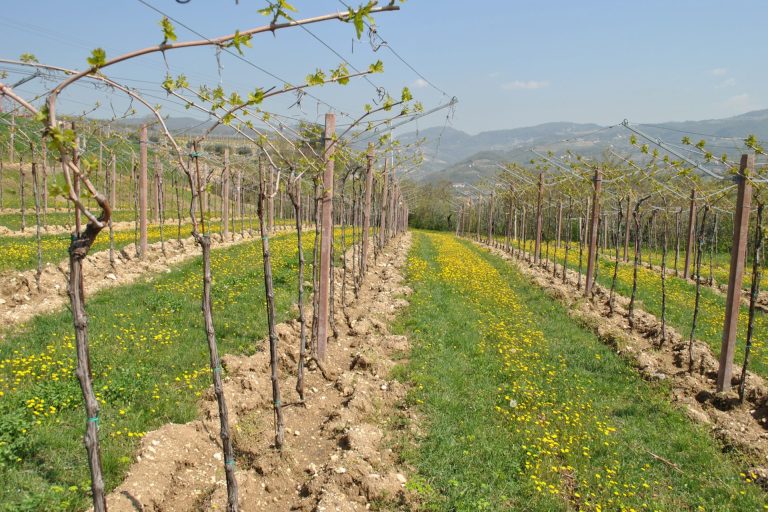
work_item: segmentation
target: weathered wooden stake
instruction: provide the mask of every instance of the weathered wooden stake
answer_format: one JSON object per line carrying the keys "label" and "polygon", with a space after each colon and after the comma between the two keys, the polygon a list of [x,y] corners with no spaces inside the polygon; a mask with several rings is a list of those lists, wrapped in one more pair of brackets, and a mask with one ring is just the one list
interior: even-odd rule
{"label": "weathered wooden stake", "polygon": [[111,156],[110,179],[110,205],[114,208],[112,209],[117,209],[116,193],[117,185],[116,162],[116,156],[113,152]]}
{"label": "weathered wooden stake", "polygon": [[717,384],[717,392],[730,391],[733,359],[736,338],[747,241],[748,233],[752,191],[751,184],[747,179],[754,167],[755,158],[754,154],[742,155],[739,172],[736,176],[738,187],[736,209],[734,217],[734,230],[726,305],[725,318],[723,330]]}
{"label": "weathered wooden stake", "polygon": [[361,280],[363,279],[367,270],[367,263],[369,247],[369,238],[371,211],[371,202],[373,182],[373,177],[374,147],[372,143],[369,143],[367,157],[367,163],[365,181],[363,220],[362,247],[361,264]]}
{"label": "weathered wooden stake", "polygon": [[563,207],[562,200],[559,200],[558,203],[557,224],[556,243],[556,249],[559,249],[561,244],[562,219]]}
{"label": "weathered wooden stake", "polygon": [[592,291],[594,271],[595,270],[598,235],[598,225],[600,213],[600,197],[602,177],[600,168],[598,166],[595,170],[592,209],[590,225],[588,255],[586,279],[584,291],[586,297],[590,296]]}
{"label": "weathered wooden stake", "polygon": [[335,132],[335,115],[329,112],[325,117],[325,131],[324,135],[325,145],[324,159],[325,167],[323,178],[323,188],[321,198],[322,210],[321,227],[320,272],[317,341],[317,355],[320,362],[325,360],[329,321],[330,268],[331,264],[331,245],[333,234],[333,211],[334,163],[333,156],[335,148],[335,143],[333,139]]}
{"label": "weathered wooden stake", "polygon": [[154,167],[152,203],[152,209],[153,223],[157,224],[159,222],[160,216],[161,201],[160,186],[162,172],[162,168],[159,155],[156,152],[154,162]]}
{"label": "weathered wooden stake", "polygon": [[540,263],[541,257],[541,247],[542,225],[542,209],[543,187],[543,173],[539,173],[538,187],[536,221],[536,230],[534,254],[534,263]]}
{"label": "weathered wooden stake", "polygon": [[629,260],[629,220],[632,216],[632,197],[628,195],[627,200],[627,209],[626,224],[624,227],[624,263],[627,263]]}
{"label": "weathered wooden stake", "polygon": [[222,238],[225,239],[229,236],[230,224],[229,212],[230,190],[229,148],[225,146],[224,151],[224,168],[222,174]]}
{"label": "weathered wooden stake", "polygon": [[687,279],[690,277],[691,259],[693,252],[693,247],[695,234],[696,214],[696,193],[695,189],[691,189],[691,194],[689,212],[689,225],[688,234],[685,257],[685,265],[683,271],[683,279]]}
{"label": "weathered wooden stake", "polygon": [[489,201],[488,226],[488,244],[491,245],[493,244],[493,227],[494,205],[494,195],[492,191]]}
{"label": "weathered wooden stake", "polygon": [[387,219],[388,215],[387,211],[389,206],[388,195],[389,183],[388,160],[385,156],[384,160],[383,181],[381,212],[380,229],[379,233],[380,237],[379,242],[379,247],[383,247],[387,239],[386,234],[388,228]]}
{"label": "weathered wooden stake", "polygon": [[147,200],[147,171],[148,167],[147,156],[147,128],[144,124],[140,130],[140,166],[138,179],[139,223],[139,254],[142,259],[146,256],[148,245]]}

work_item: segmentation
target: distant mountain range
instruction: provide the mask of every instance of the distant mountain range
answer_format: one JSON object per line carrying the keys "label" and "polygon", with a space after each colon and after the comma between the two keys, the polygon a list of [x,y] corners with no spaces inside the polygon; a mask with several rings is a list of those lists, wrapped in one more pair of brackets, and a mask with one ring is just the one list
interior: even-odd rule
{"label": "distant mountain range", "polygon": [[[454,183],[475,183],[498,173],[498,164],[502,162],[525,163],[536,156],[528,150],[534,148],[543,153],[549,150],[559,154],[568,149],[588,157],[598,157],[611,147],[618,153],[625,155],[638,152],[629,143],[630,131],[620,126],[612,128],[595,124],[584,124],[565,122],[555,122],[529,127],[483,132],[473,135],[448,127],[437,127],[405,134],[398,138],[403,144],[412,143],[420,139],[426,139],[423,149],[425,160],[422,166],[410,174],[417,181],[447,180]],[[712,120],[656,123],[638,126],[644,133],[667,142],[678,144],[686,134],[694,143],[702,139],[706,140],[708,149],[717,155],[727,151],[731,157],[744,150],[742,140],[751,134],[762,140],[768,140],[768,109],[747,113],[729,118]],[[716,137],[728,137],[732,140]]]}
{"label": "distant mountain range", "polygon": [[[555,122],[528,127],[489,131],[471,135],[450,127],[436,127],[404,134],[397,138],[405,145],[422,139],[426,139],[423,149],[425,159],[423,164],[408,175],[418,181],[432,181],[445,180],[455,183],[475,183],[496,174],[500,163],[505,162],[525,163],[535,156],[528,149],[535,148],[541,152],[551,151],[561,153],[568,149],[587,157],[599,157],[610,147],[619,154],[637,156],[637,149],[629,144],[630,132],[621,126],[612,127],[590,124],[563,122]],[[683,136],[689,136],[694,143],[704,138],[708,147],[716,156],[726,152],[732,157],[744,150],[742,140],[751,133],[761,140],[768,140],[768,109],[751,112],[723,119],[645,124],[639,126],[644,133],[667,142],[679,144]],[[192,135],[203,133],[211,123],[188,117],[169,117],[165,122],[171,132]],[[214,136],[228,137],[237,135],[231,127],[220,126],[214,132]],[[123,124],[133,127],[146,122],[153,122],[154,118],[123,120]]]}

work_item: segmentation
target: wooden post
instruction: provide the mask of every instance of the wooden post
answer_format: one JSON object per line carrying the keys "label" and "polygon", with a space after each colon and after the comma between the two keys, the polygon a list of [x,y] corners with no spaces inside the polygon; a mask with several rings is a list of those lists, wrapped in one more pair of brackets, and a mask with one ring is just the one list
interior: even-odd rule
{"label": "wooden post", "polygon": [[11,115],[11,127],[9,137],[9,161],[12,162],[15,160],[15,137],[16,119],[15,115]]}
{"label": "wooden post", "polygon": [[558,203],[557,223],[556,244],[556,249],[559,249],[561,244],[561,235],[562,221],[563,205],[561,199]]}
{"label": "wooden post", "polygon": [[[388,228],[392,236],[394,236],[396,228],[395,221],[395,209],[397,205],[396,183],[396,175],[394,161],[394,157],[392,157],[390,169],[390,174],[389,185],[390,189],[389,196],[390,203],[388,207]],[[390,237],[388,234],[388,240]]]}
{"label": "wooden post", "polygon": [[26,174],[24,168],[22,160],[20,158],[19,163],[19,184],[20,188],[19,195],[21,215],[21,231],[24,232],[26,228],[26,219],[25,196],[25,178]]}
{"label": "wooden post", "polygon": [[361,278],[364,278],[367,268],[367,259],[369,247],[369,239],[372,191],[373,183],[373,164],[375,155],[373,143],[369,143],[368,147],[367,160],[363,216],[363,232],[361,262]]}
{"label": "wooden post", "polygon": [[[48,149],[44,141],[42,144],[42,184],[41,191],[42,201],[43,223],[47,226],[48,200],[49,199],[48,192],[48,173],[47,150]],[[0,208],[2,208],[1,200],[0,202]],[[0,183],[0,189],[3,187]]]}
{"label": "wooden post", "polygon": [[534,263],[540,263],[541,257],[541,247],[542,225],[542,209],[543,187],[543,173],[539,174],[537,203],[536,224],[536,230],[534,254]]}
{"label": "wooden post", "polygon": [[590,222],[588,257],[585,290],[585,296],[590,297],[593,283],[593,277],[595,269],[598,237],[598,225],[600,213],[600,201],[599,201],[601,189],[601,171],[599,167],[595,168],[593,199],[592,202],[592,210]]}
{"label": "wooden post", "polygon": [[518,234],[518,211],[516,207],[515,207],[514,211],[513,232],[512,242],[513,252],[513,254],[515,249],[513,249],[517,246]]}
{"label": "wooden post", "polygon": [[152,204],[153,212],[153,223],[159,223],[161,205],[160,204],[160,177],[162,173],[162,167],[160,161],[159,155],[155,153],[154,166],[154,181],[153,206]]}
{"label": "wooden post", "polygon": [[275,206],[274,202],[275,174],[275,169],[270,165],[268,168],[268,172],[267,176],[268,180],[267,186],[268,220],[268,232],[273,234],[274,230],[274,222]]}
{"label": "wooden post", "polygon": [[145,257],[148,247],[147,228],[147,170],[148,166],[147,157],[147,128],[144,124],[140,130],[140,167],[138,180],[139,196],[139,254],[141,258]]}
{"label": "wooden post", "polygon": [[[103,164],[103,142],[100,142],[99,144],[98,169],[96,175],[92,180],[94,185],[98,185],[97,184],[96,180],[102,176]],[[105,177],[104,188],[108,185],[106,178]],[[103,136],[101,133],[98,135]]]}
{"label": "wooden post", "polygon": [[693,248],[695,233],[696,207],[696,190],[692,188],[691,193],[689,213],[689,226],[685,257],[685,263],[683,271],[683,279],[688,279],[690,276],[691,258],[693,253]]}
{"label": "wooden post", "polygon": [[117,209],[116,190],[117,186],[116,169],[116,156],[113,152],[111,157],[110,180],[110,206],[112,207],[113,211]]}
{"label": "wooden post", "polygon": [[734,349],[736,340],[742,284],[748,235],[752,191],[750,183],[747,179],[754,167],[755,158],[754,154],[742,155],[739,172],[736,177],[738,188],[736,208],[734,216],[734,229],[726,304],[725,318],[722,336],[717,384],[717,392],[726,392],[730,390]]}
{"label": "wooden post", "polygon": [[383,172],[384,176],[381,207],[381,216],[379,232],[379,247],[383,247],[386,241],[387,221],[388,197],[389,180],[388,169],[388,160],[385,155],[384,162],[384,170]]}
{"label": "wooden post", "polygon": [[625,263],[629,261],[629,252],[630,230],[631,206],[632,204],[631,197],[627,196],[627,207],[625,219],[626,219],[625,224],[624,242],[623,255],[623,259]]}
{"label": "wooden post", "polygon": [[492,191],[489,201],[490,201],[489,205],[488,222],[488,244],[491,245],[493,244],[493,227],[494,205],[494,194]]}
{"label": "wooden post", "polygon": [[319,301],[318,312],[317,347],[317,355],[321,362],[325,360],[326,349],[329,321],[329,309],[331,250],[331,245],[333,234],[333,204],[334,164],[333,155],[335,148],[333,137],[335,133],[335,115],[329,112],[325,117],[325,128],[324,137],[325,147],[324,158],[325,168],[323,176],[323,189],[321,197],[322,207],[321,230],[320,263]]}
{"label": "wooden post", "polygon": [[[242,175],[242,170],[239,166],[237,172],[236,191],[235,189],[236,196],[235,207],[236,211],[235,214],[236,218],[240,217],[241,235],[243,235],[245,230],[244,227],[245,224],[243,204]],[[236,225],[233,225],[233,230],[236,231]]]}
{"label": "wooden post", "polygon": [[[209,214],[209,198],[207,192],[207,186],[209,175],[209,171],[207,163],[203,163],[202,172],[198,174],[198,180],[199,188],[198,193],[200,197],[201,213],[201,217],[204,218]],[[206,231],[204,234],[208,234]]]}
{"label": "wooden post", "polygon": [[223,240],[229,236],[230,221],[229,214],[229,209],[230,193],[229,189],[230,185],[229,154],[229,147],[224,147],[224,168],[222,174],[222,222],[223,220],[222,234]]}

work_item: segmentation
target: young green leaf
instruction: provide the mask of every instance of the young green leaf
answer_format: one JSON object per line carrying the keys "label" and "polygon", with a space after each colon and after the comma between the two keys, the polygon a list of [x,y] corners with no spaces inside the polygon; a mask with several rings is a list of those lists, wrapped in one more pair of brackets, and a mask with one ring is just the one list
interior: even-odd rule
{"label": "young green leaf", "polygon": [[383,73],[384,71],[384,66],[382,61],[381,60],[377,60],[377,61],[369,66],[368,71],[371,73]]}
{"label": "young green leaf", "polygon": [[259,104],[263,101],[264,95],[264,90],[258,87],[255,91],[248,94],[248,104]]}
{"label": "young green leaf", "polygon": [[87,58],[87,62],[91,68],[98,69],[103,66],[106,62],[106,54],[104,49],[99,47],[93,50],[90,57]]}
{"label": "young green leaf", "polygon": [[177,37],[175,33],[175,29],[173,25],[168,18],[164,16],[160,21],[160,25],[163,31],[163,40],[162,44],[164,45],[169,42],[173,42],[177,40]]}
{"label": "young green leaf", "polygon": [[165,90],[169,92],[173,91],[174,87],[175,87],[175,83],[171,75],[170,74],[166,74],[165,80],[162,82],[162,86]]}
{"label": "young green leaf", "polygon": [[326,78],[324,72],[318,68],[315,73],[311,74],[306,77],[306,83],[311,86],[321,85],[324,84]]}
{"label": "young green leaf", "polygon": [[349,73],[348,69],[346,65],[342,63],[337,69],[333,70],[331,75],[331,79],[337,81],[341,85],[346,85],[349,81]]}
{"label": "young green leaf", "polygon": [[241,34],[237,29],[231,43],[227,46],[234,46],[240,55],[244,55],[243,54],[242,46],[252,47],[251,39],[253,35],[247,34]]}
{"label": "young green leaf", "polygon": [[189,83],[188,82],[185,75],[182,74],[177,77],[175,84],[175,87],[180,89],[184,89],[189,87]]}

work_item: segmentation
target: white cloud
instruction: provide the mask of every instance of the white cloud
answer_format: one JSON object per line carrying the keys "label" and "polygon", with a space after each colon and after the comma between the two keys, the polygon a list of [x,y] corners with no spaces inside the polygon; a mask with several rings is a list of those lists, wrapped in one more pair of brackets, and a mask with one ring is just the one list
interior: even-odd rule
{"label": "white cloud", "polygon": [[518,80],[502,84],[501,87],[504,90],[530,90],[541,89],[549,86],[549,81],[537,81],[533,80],[525,81]]}
{"label": "white cloud", "polygon": [[418,88],[425,88],[429,86],[428,82],[422,78],[418,78],[413,84],[413,87]]}
{"label": "white cloud", "polygon": [[736,95],[730,97],[723,102],[723,106],[727,108],[732,111],[739,113],[744,112],[751,110],[751,99],[747,93],[744,93]]}
{"label": "white cloud", "polygon": [[711,70],[710,71],[711,75],[716,76],[723,76],[727,74],[728,70],[725,68],[715,68]]}

